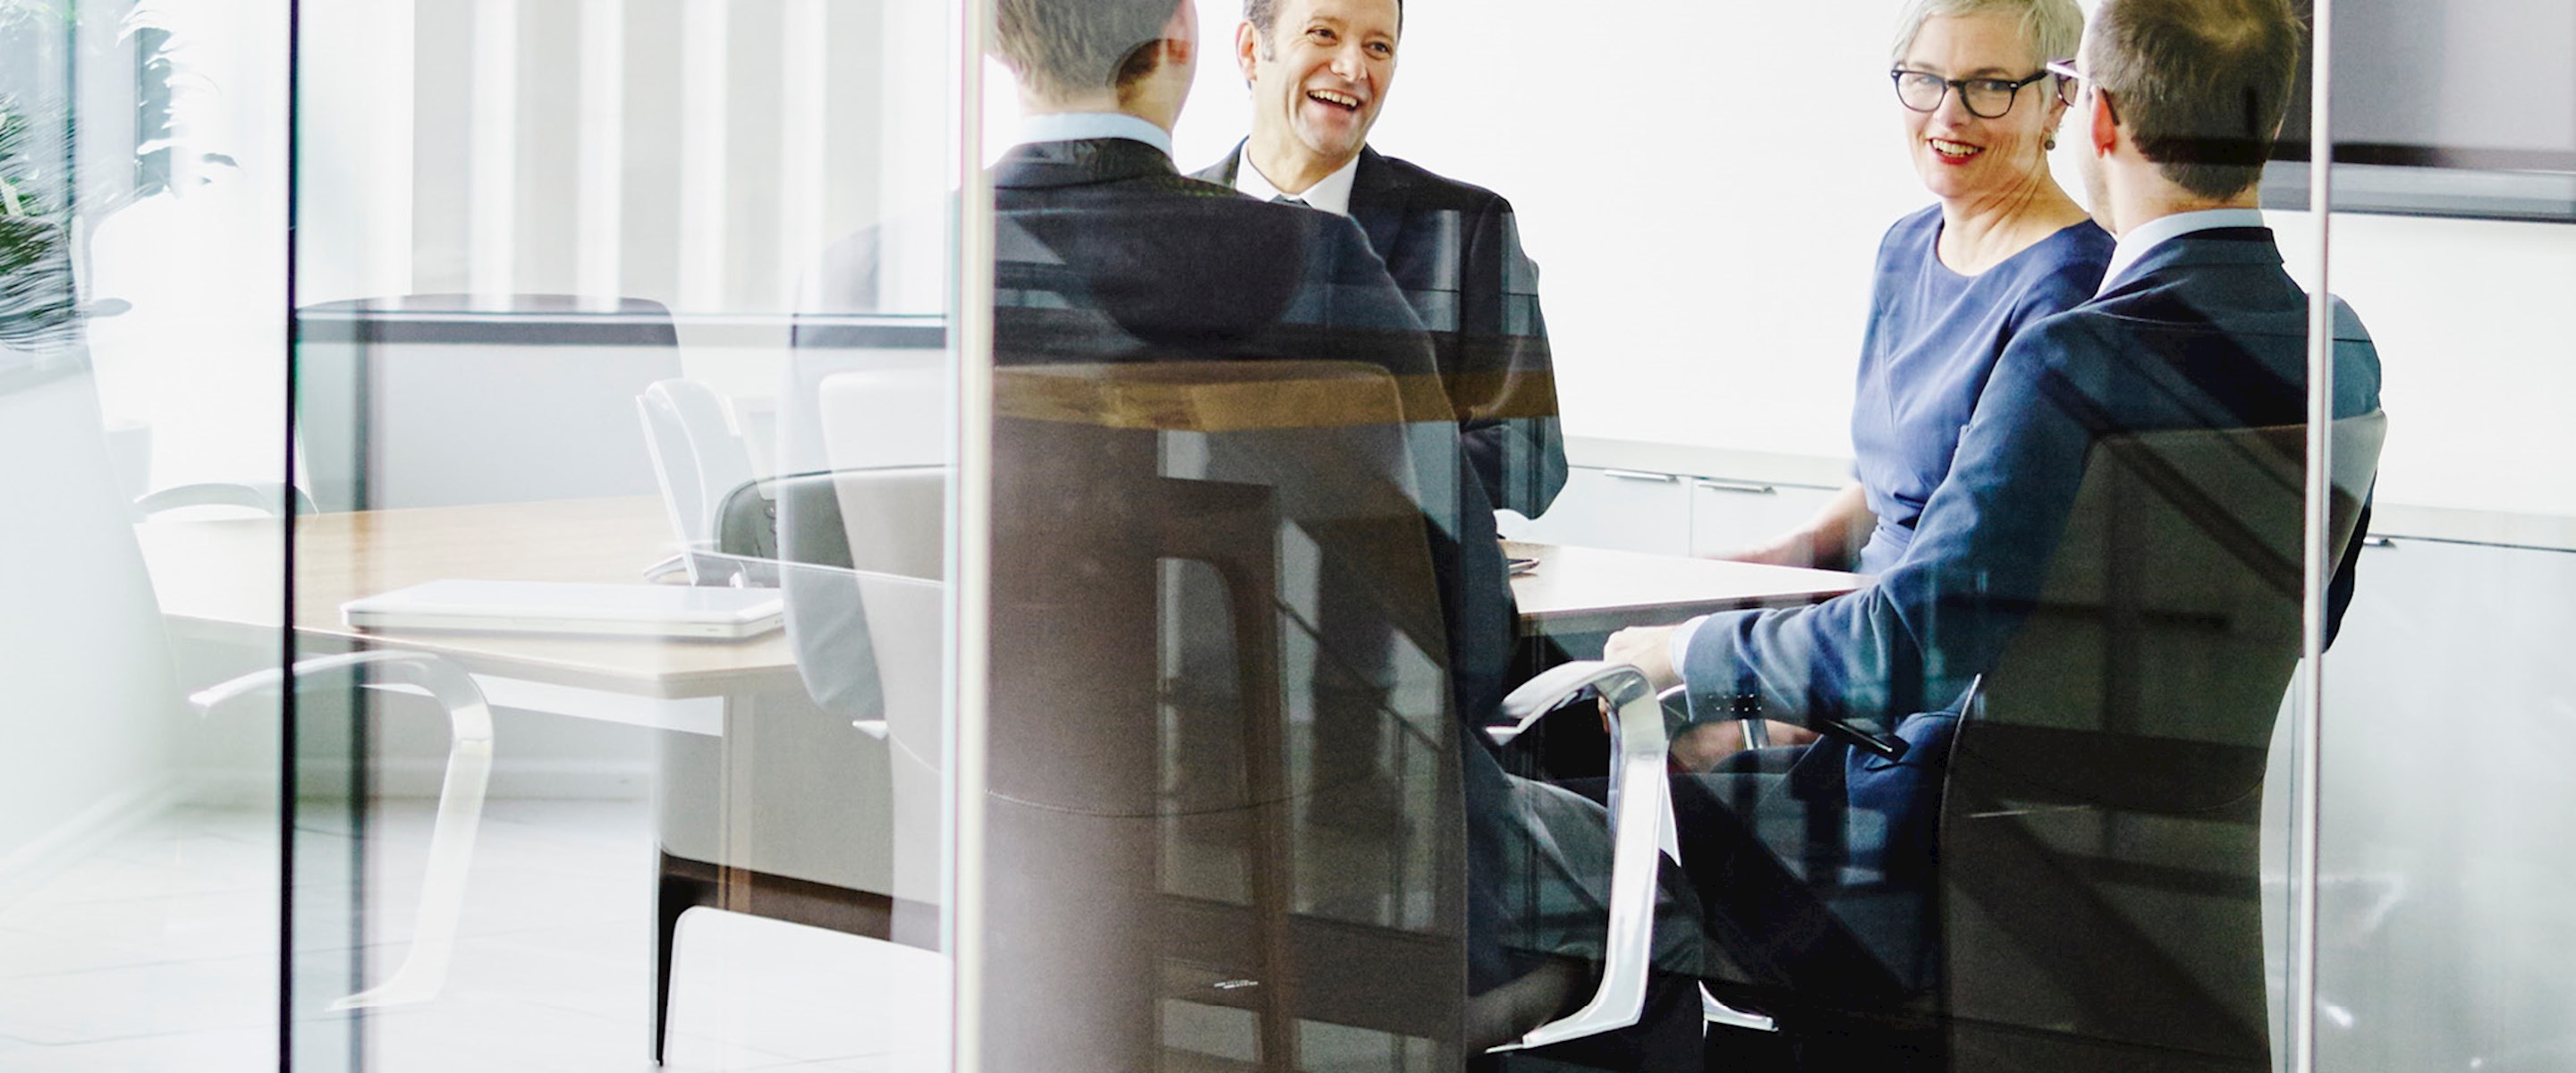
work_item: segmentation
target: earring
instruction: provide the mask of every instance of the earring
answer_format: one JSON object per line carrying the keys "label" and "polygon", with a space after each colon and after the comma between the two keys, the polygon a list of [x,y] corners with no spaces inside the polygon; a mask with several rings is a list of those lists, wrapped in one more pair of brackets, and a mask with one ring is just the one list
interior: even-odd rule
{"label": "earring", "polygon": [[2044,138],[2044,151],[2048,151],[2053,152],[2058,146],[2055,134],[2051,133]]}

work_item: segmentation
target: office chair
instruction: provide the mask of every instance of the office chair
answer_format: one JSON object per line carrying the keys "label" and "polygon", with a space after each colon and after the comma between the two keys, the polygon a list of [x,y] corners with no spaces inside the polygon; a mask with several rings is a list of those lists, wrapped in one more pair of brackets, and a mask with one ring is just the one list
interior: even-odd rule
{"label": "office chair", "polygon": [[703,383],[685,377],[652,382],[636,400],[659,489],[681,548],[680,554],[646,569],[648,580],[684,573],[692,585],[716,582],[700,556],[716,550],[716,511],[727,496],[753,479],[749,451],[727,425],[720,397]]}
{"label": "office chair", "polygon": [[[490,710],[472,676],[435,654],[378,650],[310,657],[283,669],[273,667],[241,675],[191,693],[187,702],[203,718],[238,702],[283,688],[351,688],[360,685],[409,687],[426,694],[448,718],[451,743],[442,778],[411,940],[395,970],[380,983],[332,1002],[331,1011],[403,1005],[435,999],[442,991],[454,949],[477,829],[493,760],[493,728]],[[258,481],[194,483],[161,489],[138,498],[132,506],[139,521],[167,511],[207,507],[246,508],[277,520],[316,513],[311,498],[292,485]]]}
{"label": "office chair", "polygon": [[[10,657],[7,690],[14,710],[49,719],[70,719],[148,741],[168,733],[168,726],[146,721],[176,712],[182,689],[175,680],[171,639],[134,524],[168,510],[207,506],[245,507],[277,520],[305,505],[290,487],[275,482],[176,486],[124,503],[97,420],[89,374],[85,372],[0,393],[0,427],[43,449],[44,464],[0,468],[0,499],[43,505],[44,524],[13,526],[0,542],[20,569],[14,598],[0,609],[0,650]],[[450,958],[491,754],[490,716],[470,678],[437,656],[363,652],[301,661],[291,672],[298,685],[318,686],[365,674],[426,688],[451,722],[452,741],[414,937],[394,974],[332,1005],[340,1010],[424,1001],[440,992]],[[200,690],[188,698],[201,714],[288,678],[274,667]],[[90,751],[74,749],[29,757],[39,763],[76,769],[96,759]]]}
{"label": "office chair", "polygon": [[[1711,981],[1714,993],[1816,1035],[1896,1029],[1938,1053],[1937,1068],[1984,1071],[2269,1070],[2257,851],[2267,748],[2301,649],[2304,427],[2121,434],[2097,442],[2038,603],[1959,712],[1945,755],[1908,757],[1939,772],[1934,889],[1897,890],[1832,875],[1812,882],[1823,939],[1810,945],[1894,951],[1857,990],[1906,995],[1901,1001],[1855,1001],[1852,994],[1736,978]],[[2342,555],[2372,482],[2386,419],[2377,413],[2335,422],[2330,550]],[[1927,921],[1910,943],[1887,941],[1889,912]],[[1927,984],[1908,970],[1926,959],[1939,970]]]}
{"label": "office chair", "polygon": [[[1461,1047],[1545,1045],[1634,1022],[1642,996],[1662,781],[1632,778],[1619,823],[1610,969],[1585,1003],[1548,988],[1517,988],[1473,1002],[1460,992],[1458,727],[1446,710],[1445,645],[1391,381],[1364,366],[1236,365],[1004,370],[997,625],[994,717],[998,866],[1013,876],[996,909],[1004,917],[1033,908],[1019,894],[1061,883],[1169,881],[1106,900],[1065,889],[1035,907],[1064,921],[996,923],[1005,933],[1081,937],[1089,953],[1015,971],[996,1008],[1070,1007],[1069,1032],[1021,1037],[1064,1061],[1109,1063],[1153,1046],[1154,1015],[1127,1020],[1153,994],[1258,1013],[1265,1066],[1292,1068],[1301,1020],[1356,1026]],[[805,825],[746,840],[755,852],[806,839],[885,851],[835,872],[786,870],[744,858],[696,827],[717,809],[688,787],[713,784],[703,759],[667,756],[655,1040],[664,1034],[678,918],[709,906],[904,942],[907,914],[936,915],[940,612],[935,574],[944,540],[944,468],[901,464],[777,478],[738,491],[718,515],[722,549],[778,558],[809,698],[825,717],[763,711],[762,747],[735,782],[794,806]],[[1362,835],[1301,821],[1303,803],[1336,790],[1334,775],[1302,765],[1289,712],[1317,698],[1319,676],[1375,676],[1389,706],[1386,738],[1410,789]],[[1663,726],[1638,684],[1607,668],[1572,668],[1516,694],[1515,708],[1604,687],[1619,697],[1625,769],[1663,764]],[[1220,784],[1171,783],[1181,742],[1160,728],[1172,715],[1234,721]],[[831,431],[873,427],[851,416],[937,385],[905,370],[834,381]],[[1334,584],[1379,602],[1382,627],[1359,638],[1318,636],[1314,608]],[[835,461],[911,462],[917,437],[834,443]],[[1197,618],[1170,600],[1201,569],[1218,579],[1220,619]],[[1229,637],[1218,663],[1184,668],[1166,659],[1180,637]],[[1030,580],[1047,589],[1072,581],[1076,599],[1027,616]],[[1082,624],[1035,640],[1026,631],[1062,613]],[[1130,950],[1114,939],[1140,924],[1155,938]],[[1168,447],[1188,474],[1167,478],[1156,456]],[[1083,976],[1078,988],[1048,982],[1060,968]],[[782,751],[799,770],[759,765]]]}
{"label": "office chair", "polygon": [[[710,551],[693,556],[700,583],[776,585],[785,596],[788,639],[796,654],[803,696],[765,698],[741,742],[666,741],[660,764],[661,810],[652,1054],[663,1054],[680,919],[693,908],[717,908],[925,947],[935,946],[940,875],[940,720],[947,467],[946,388],[941,364],[902,352],[820,377],[812,388],[816,444],[829,468],[744,483],[711,500]],[[718,799],[725,785],[748,795]]]}
{"label": "office chair", "polygon": [[[758,480],[733,490],[716,511],[716,549],[700,558],[707,575],[763,580],[782,589],[802,685],[790,695],[763,694],[730,719],[725,740],[666,737],[659,758],[656,960],[652,1052],[659,1061],[667,1034],[680,920],[693,909],[714,908],[929,948],[936,944],[940,814],[938,743],[946,585],[938,576],[946,472],[939,468],[903,467],[888,470],[797,474]],[[853,516],[909,519],[914,530],[889,544],[855,544],[838,528],[845,503]],[[832,531],[780,534],[781,521]]]}
{"label": "office chair", "polygon": [[[987,1060],[1005,1068],[1157,1069],[1175,1053],[1218,1046],[1164,1011],[1187,1006],[1236,1011],[1260,1069],[1296,1070],[1311,1034],[1336,1025],[1423,1042],[1447,1066],[1489,1046],[1544,1046],[1634,1023],[1643,1004],[1656,846],[1663,831],[1663,724],[1642,681],[1623,668],[1566,667],[1516,693],[1510,711],[1525,718],[1585,689],[1607,690],[1619,712],[1622,794],[1609,823],[1608,970],[1594,988],[1466,993],[1468,813],[1461,789],[1466,742],[1453,702],[1424,499],[1441,495],[1442,473],[1415,470],[1398,382],[1374,366],[1312,362],[1176,362],[1008,367],[998,372],[986,925],[1001,960],[986,972]],[[1317,822],[1314,800],[1341,793],[1351,775],[1316,768],[1309,711],[1371,696],[1394,795],[1350,795],[1376,815]],[[1188,734],[1181,721],[1224,722],[1228,734]],[[1215,594],[1204,602],[1180,598],[1195,584]]]}

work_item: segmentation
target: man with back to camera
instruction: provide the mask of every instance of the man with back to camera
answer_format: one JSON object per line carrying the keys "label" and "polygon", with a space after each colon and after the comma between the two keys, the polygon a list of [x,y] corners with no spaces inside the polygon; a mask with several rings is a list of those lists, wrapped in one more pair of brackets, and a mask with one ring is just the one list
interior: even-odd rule
{"label": "man with back to camera", "polygon": [[[2119,241],[2096,298],[2027,329],[2010,343],[1960,440],[1956,465],[1926,505],[1916,541],[1875,585],[1813,607],[1704,616],[1676,627],[1630,629],[1613,636],[1607,658],[1636,663],[1661,685],[1686,683],[1695,720],[1750,713],[1829,731],[1784,774],[1739,770],[1676,778],[1683,858],[1712,914],[1756,933],[1793,934],[1820,909],[1794,897],[1765,899],[1745,877],[1793,861],[1812,871],[1819,854],[1794,819],[1812,801],[1836,808],[1867,755],[1835,723],[1905,739],[1916,753],[1939,757],[1966,689],[1993,664],[2039,595],[2095,442],[2110,434],[2305,424],[2308,296],[2289,276],[2257,206],[2256,186],[2281,122],[2298,54],[2298,26],[2283,0],[2105,0],[2089,23],[2077,69],[2051,64],[2071,105],[2093,212]],[[1826,855],[1930,882],[1931,800],[1892,804],[1874,835],[1838,825]],[[2357,317],[2335,304],[2333,416],[2352,418],[2378,409],[2380,361]],[[2347,545],[2328,589],[2328,638],[2350,598],[2360,540]],[[1722,723],[1687,732],[1677,752],[1688,759],[1690,735],[1734,732]]]}
{"label": "man with back to camera", "polygon": [[1467,450],[1494,506],[1534,518],[1545,511],[1565,482],[1567,473],[1546,331],[1537,296],[1537,269],[1522,251],[1509,202],[1497,194],[1380,154],[1365,144],[1395,76],[1403,16],[1401,0],[1247,0],[1234,54],[1252,92],[1252,129],[1236,151],[1197,175],[1262,200],[1286,200],[1353,219],[1361,227],[1431,334]]}

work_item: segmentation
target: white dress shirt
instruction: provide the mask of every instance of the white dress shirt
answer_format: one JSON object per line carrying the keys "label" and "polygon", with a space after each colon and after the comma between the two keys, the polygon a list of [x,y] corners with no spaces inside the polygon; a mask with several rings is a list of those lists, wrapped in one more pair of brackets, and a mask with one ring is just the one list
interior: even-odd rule
{"label": "white dress shirt", "polygon": [[1280,190],[1258,171],[1246,152],[1239,152],[1236,187],[1242,194],[1266,201],[1284,197],[1302,201],[1307,207],[1347,217],[1359,159],[1356,157],[1300,194],[1289,194]]}
{"label": "white dress shirt", "polygon": [[1172,152],[1171,134],[1145,119],[1123,113],[1078,112],[1026,115],[1019,124],[1018,141],[1023,144],[1047,142],[1123,138],[1148,144],[1169,157]]}
{"label": "white dress shirt", "polygon": [[2134,228],[2119,237],[2096,295],[2106,293],[2119,283],[2125,272],[2155,247],[2174,238],[2200,231],[2225,228],[2266,227],[2261,210],[2238,208],[2176,213],[2156,218]]}

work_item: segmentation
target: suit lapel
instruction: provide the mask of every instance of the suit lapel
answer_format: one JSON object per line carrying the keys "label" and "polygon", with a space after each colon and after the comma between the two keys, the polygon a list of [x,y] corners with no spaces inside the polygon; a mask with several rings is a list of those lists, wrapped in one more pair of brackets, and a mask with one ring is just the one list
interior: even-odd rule
{"label": "suit lapel", "polygon": [[[1396,171],[1374,149],[1363,147],[1354,176],[1349,209],[1351,217],[1363,230],[1381,259],[1390,261],[1405,230],[1407,195]],[[1240,141],[1232,153],[1192,177],[1233,189],[1236,185],[1246,143]]]}
{"label": "suit lapel", "polygon": [[1192,177],[1229,188],[1235,188],[1245,143],[1240,140],[1233,151],[1210,166],[1196,173]]}
{"label": "suit lapel", "polygon": [[1405,226],[1406,196],[1392,169],[1374,149],[1363,147],[1354,179],[1350,203],[1350,217],[1360,225],[1380,259],[1391,261]]}

